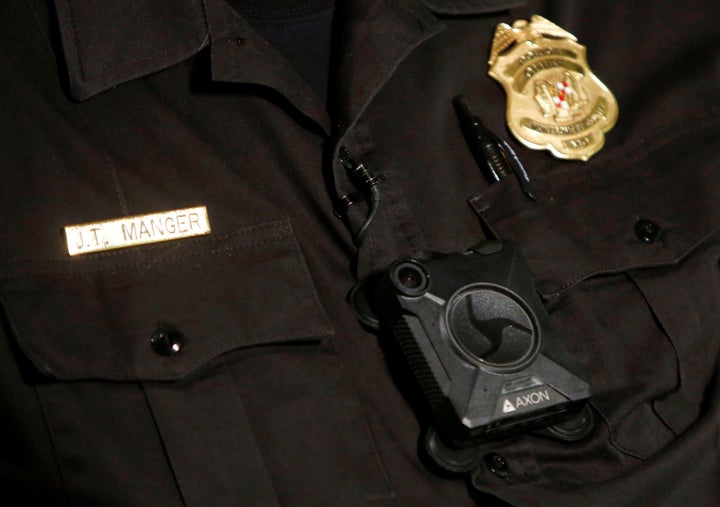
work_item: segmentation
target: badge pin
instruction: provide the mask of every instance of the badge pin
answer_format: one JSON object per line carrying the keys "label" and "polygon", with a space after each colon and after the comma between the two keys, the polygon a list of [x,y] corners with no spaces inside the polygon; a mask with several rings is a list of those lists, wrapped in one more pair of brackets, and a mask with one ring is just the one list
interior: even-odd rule
{"label": "badge pin", "polygon": [[587,160],[604,146],[605,135],[615,124],[618,114],[617,101],[611,92],[591,71],[586,58],[586,48],[577,42],[576,37],[541,16],[533,16],[530,21],[518,20],[511,26],[504,23],[497,26],[489,60],[489,75],[504,86],[507,97],[507,122],[510,130],[519,141],[531,149],[547,149],[557,158]]}
{"label": "badge pin", "polygon": [[68,226],[64,228],[67,242],[68,254],[72,256],[83,254],[167,241],[209,234],[210,226],[206,206],[200,206],[150,214],[138,215],[103,221]]}

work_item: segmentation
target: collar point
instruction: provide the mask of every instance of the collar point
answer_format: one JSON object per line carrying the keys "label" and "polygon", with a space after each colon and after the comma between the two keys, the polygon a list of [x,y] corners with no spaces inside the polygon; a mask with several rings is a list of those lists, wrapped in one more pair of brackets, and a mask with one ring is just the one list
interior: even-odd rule
{"label": "collar point", "polygon": [[69,93],[72,98],[77,101],[80,102],[84,101],[103,91],[105,89],[88,84],[71,78],[69,81]]}

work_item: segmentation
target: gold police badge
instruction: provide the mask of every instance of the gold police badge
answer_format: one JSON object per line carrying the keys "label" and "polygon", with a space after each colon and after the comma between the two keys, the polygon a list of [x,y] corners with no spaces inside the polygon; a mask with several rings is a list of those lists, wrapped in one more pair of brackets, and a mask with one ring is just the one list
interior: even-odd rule
{"label": "gold police badge", "polygon": [[606,132],[614,126],[618,115],[617,101],[611,92],[590,70],[586,57],[586,48],[578,43],[576,37],[541,16],[533,16],[529,22],[522,20],[516,21],[513,26],[503,23],[498,26],[494,35],[489,62],[489,75],[504,86],[507,97],[507,121],[510,130],[519,141],[533,149],[547,149],[558,158],[587,160],[603,147]]}

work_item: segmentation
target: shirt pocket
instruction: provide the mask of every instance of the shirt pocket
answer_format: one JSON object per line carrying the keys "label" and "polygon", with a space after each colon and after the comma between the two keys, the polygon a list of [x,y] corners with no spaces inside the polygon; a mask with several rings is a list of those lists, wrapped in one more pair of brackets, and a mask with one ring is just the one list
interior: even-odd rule
{"label": "shirt pocket", "polygon": [[486,228],[499,238],[514,240],[521,244],[535,275],[537,288],[546,303],[554,324],[562,331],[569,349],[583,363],[593,388],[592,403],[609,427],[611,443],[617,450],[638,458],[648,458],[689,427],[701,412],[704,386],[710,378],[720,347],[718,338],[707,333],[719,324],[712,306],[720,303],[720,288],[717,271],[717,232],[720,228],[720,175],[713,155],[718,149],[717,125],[702,132],[656,136],[651,146],[639,146],[623,155],[584,165],[576,164],[535,179],[538,202],[528,201],[513,178],[501,181],[469,201]]}
{"label": "shirt pocket", "polygon": [[[391,494],[355,398],[345,381],[332,341],[333,330],[319,300],[289,223],[283,219],[230,233],[56,261],[13,262],[0,280],[0,296],[12,335],[33,377],[73,505],[261,505],[300,504],[303,498],[317,498],[320,505],[359,505]],[[311,461],[312,470],[301,468]]]}

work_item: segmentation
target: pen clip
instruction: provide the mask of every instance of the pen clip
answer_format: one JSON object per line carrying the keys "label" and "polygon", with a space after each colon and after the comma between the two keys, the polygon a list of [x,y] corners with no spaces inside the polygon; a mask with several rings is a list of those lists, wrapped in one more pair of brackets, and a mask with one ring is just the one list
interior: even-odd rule
{"label": "pen clip", "polygon": [[499,146],[507,162],[516,176],[522,189],[529,198],[536,201],[536,195],[530,177],[516,153],[508,143],[492,132],[488,131],[493,139]]}
{"label": "pen clip", "polygon": [[472,113],[464,96],[460,95],[453,98],[453,104],[465,138],[476,161],[490,183],[494,183],[501,180],[510,173],[514,173],[524,193],[532,200],[536,200],[536,195],[528,173],[514,151],[509,144],[484,126],[479,118]]}

